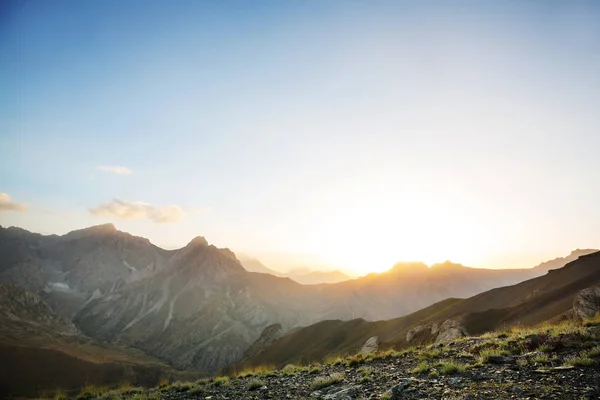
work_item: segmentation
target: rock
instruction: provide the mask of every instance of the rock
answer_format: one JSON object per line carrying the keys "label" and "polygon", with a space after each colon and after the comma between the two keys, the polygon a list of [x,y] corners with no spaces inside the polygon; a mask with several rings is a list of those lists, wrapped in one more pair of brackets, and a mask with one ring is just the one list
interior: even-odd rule
{"label": "rock", "polygon": [[378,336],[373,336],[366,341],[361,350],[361,354],[365,355],[377,352],[379,350],[379,346],[380,342]]}
{"label": "rock", "polygon": [[581,320],[585,319],[592,318],[600,312],[600,287],[591,288],[585,289],[579,292],[574,299],[573,304],[573,313],[574,317]]}
{"label": "rock", "polygon": [[358,392],[362,385],[355,385],[341,390],[334,393],[328,394],[323,397],[324,400],[350,400],[355,398]]}
{"label": "rock", "polygon": [[514,361],[513,357],[503,356],[490,356],[488,359],[489,363],[496,364],[501,364],[510,363]]}
{"label": "rock", "polygon": [[415,335],[423,331],[425,327],[421,326],[417,326],[417,327],[410,329],[407,333],[406,337],[406,341],[410,343],[413,339]]}
{"label": "rock", "polygon": [[390,392],[391,396],[390,395],[390,400],[398,400],[405,399],[407,394],[413,391],[410,388],[412,381],[408,379],[402,379],[399,384],[398,384],[391,388]]}
{"label": "rock", "polygon": [[468,336],[468,334],[465,327],[455,320],[448,319],[441,325],[439,329],[439,333],[436,339],[435,344],[444,344],[449,343],[459,338],[463,337]]}
{"label": "rock", "polygon": [[513,386],[515,387],[512,387],[511,391],[516,394],[519,394],[523,392],[523,389],[518,386]]}
{"label": "rock", "polygon": [[439,331],[439,327],[438,323],[433,323],[431,326],[431,334],[432,336],[436,336],[437,335]]}

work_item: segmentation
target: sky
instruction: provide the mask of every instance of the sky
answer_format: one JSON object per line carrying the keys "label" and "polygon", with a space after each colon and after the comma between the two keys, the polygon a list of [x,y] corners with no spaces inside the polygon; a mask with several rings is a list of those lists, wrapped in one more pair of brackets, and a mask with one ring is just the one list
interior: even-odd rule
{"label": "sky", "polygon": [[419,260],[430,264],[450,260],[474,267],[499,268],[531,267],[542,261],[567,254],[574,248],[600,248],[600,2],[594,1],[193,1],[3,1],[0,6],[0,226],[18,226],[40,233],[59,233],[108,222],[165,248],[181,247],[199,235],[215,245],[257,257],[274,270],[305,266],[324,269],[341,269],[354,275],[388,269],[397,261]]}

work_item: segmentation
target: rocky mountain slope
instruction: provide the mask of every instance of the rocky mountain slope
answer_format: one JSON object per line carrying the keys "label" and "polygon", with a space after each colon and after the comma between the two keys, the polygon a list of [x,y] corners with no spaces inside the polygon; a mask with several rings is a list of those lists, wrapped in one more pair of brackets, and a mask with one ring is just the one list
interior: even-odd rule
{"label": "rocky mountain slope", "polygon": [[400,263],[387,272],[335,284],[301,285],[289,279],[246,271],[231,251],[211,246],[200,236],[181,249],[168,251],[158,248],[145,239],[119,231],[111,224],[84,229],[61,236],[42,236],[17,228],[0,228],[0,281],[20,285],[38,294],[58,314],[73,321],[82,332],[96,339],[139,348],[180,368],[191,368],[213,373],[239,359],[267,326],[280,323],[284,332],[326,320],[363,318],[368,321],[385,320],[408,314],[450,297],[467,297],[494,287],[511,284],[544,272],[535,269],[523,270],[489,270],[469,268],[448,262],[431,268],[419,263]]}
{"label": "rocky mountain slope", "polygon": [[554,321],[569,317],[574,300],[578,293],[591,286],[600,285],[600,251],[579,258],[562,268],[550,271],[546,275],[511,286],[493,289],[467,299],[449,299],[403,317],[385,321],[371,322],[361,319],[349,321],[324,321],[308,327],[290,332],[274,342],[261,353],[245,360],[245,365],[271,365],[282,366],[288,363],[305,363],[321,360],[332,354],[346,354],[356,352],[369,337],[378,336],[385,345],[400,348],[416,344],[432,342],[440,336],[445,321],[453,321],[470,334],[479,334],[490,331],[518,325],[532,326],[545,321]]}
{"label": "rocky mountain slope", "polygon": [[152,385],[158,383],[160,378],[177,378],[182,379],[187,375],[173,370],[165,364],[138,351],[99,343],[86,337],[69,321],[55,314],[39,296],[20,287],[8,284],[0,284],[0,398],[16,396],[36,396],[46,389],[59,387],[65,390],[76,390],[87,384],[110,384],[124,380],[141,385]]}

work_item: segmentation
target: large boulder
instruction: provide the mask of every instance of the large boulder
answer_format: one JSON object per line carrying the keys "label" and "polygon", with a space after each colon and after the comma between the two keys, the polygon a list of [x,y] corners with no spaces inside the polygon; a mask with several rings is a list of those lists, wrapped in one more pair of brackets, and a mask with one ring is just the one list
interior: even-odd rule
{"label": "large boulder", "polygon": [[425,329],[423,326],[420,325],[416,327],[411,329],[407,332],[406,339],[407,343],[410,343],[417,334],[421,332]]}
{"label": "large boulder", "polygon": [[361,350],[361,354],[365,355],[376,352],[380,349],[379,348],[380,341],[378,336],[374,336],[372,337],[366,341]]}
{"label": "large boulder", "polygon": [[594,287],[592,288],[588,288],[581,291],[575,296],[573,303],[573,316],[578,319],[582,320],[592,318],[600,312],[600,287]]}
{"label": "large boulder", "polygon": [[445,343],[449,343],[457,339],[468,336],[468,331],[467,333],[466,328],[457,321],[456,320],[448,319],[439,327],[439,332],[435,342],[435,344]]}

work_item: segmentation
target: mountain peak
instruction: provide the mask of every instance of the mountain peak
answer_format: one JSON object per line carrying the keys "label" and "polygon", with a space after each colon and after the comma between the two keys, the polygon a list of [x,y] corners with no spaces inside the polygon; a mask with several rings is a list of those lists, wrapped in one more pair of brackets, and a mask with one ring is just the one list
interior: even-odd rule
{"label": "mountain peak", "polygon": [[419,272],[428,270],[428,266],[422,262],[399,262],[394,265],[390,271],[397,272]]}
{"label": "mountain peak", "polygon": [[187,246],[201,246],[205,247],[208,246],[208,242],[207,241],[204,237],[200,236],[197,236],[190,241]]}
{"label": "mountain peak", "polygon": [[118,232],[114,224],[110,223],[105,224],[97,225],[86,228],[71,231],[67,233],[67,234],[63,236],[69,239],[81,238],[86,236],[95,235],[106,235],[116,233]]}

